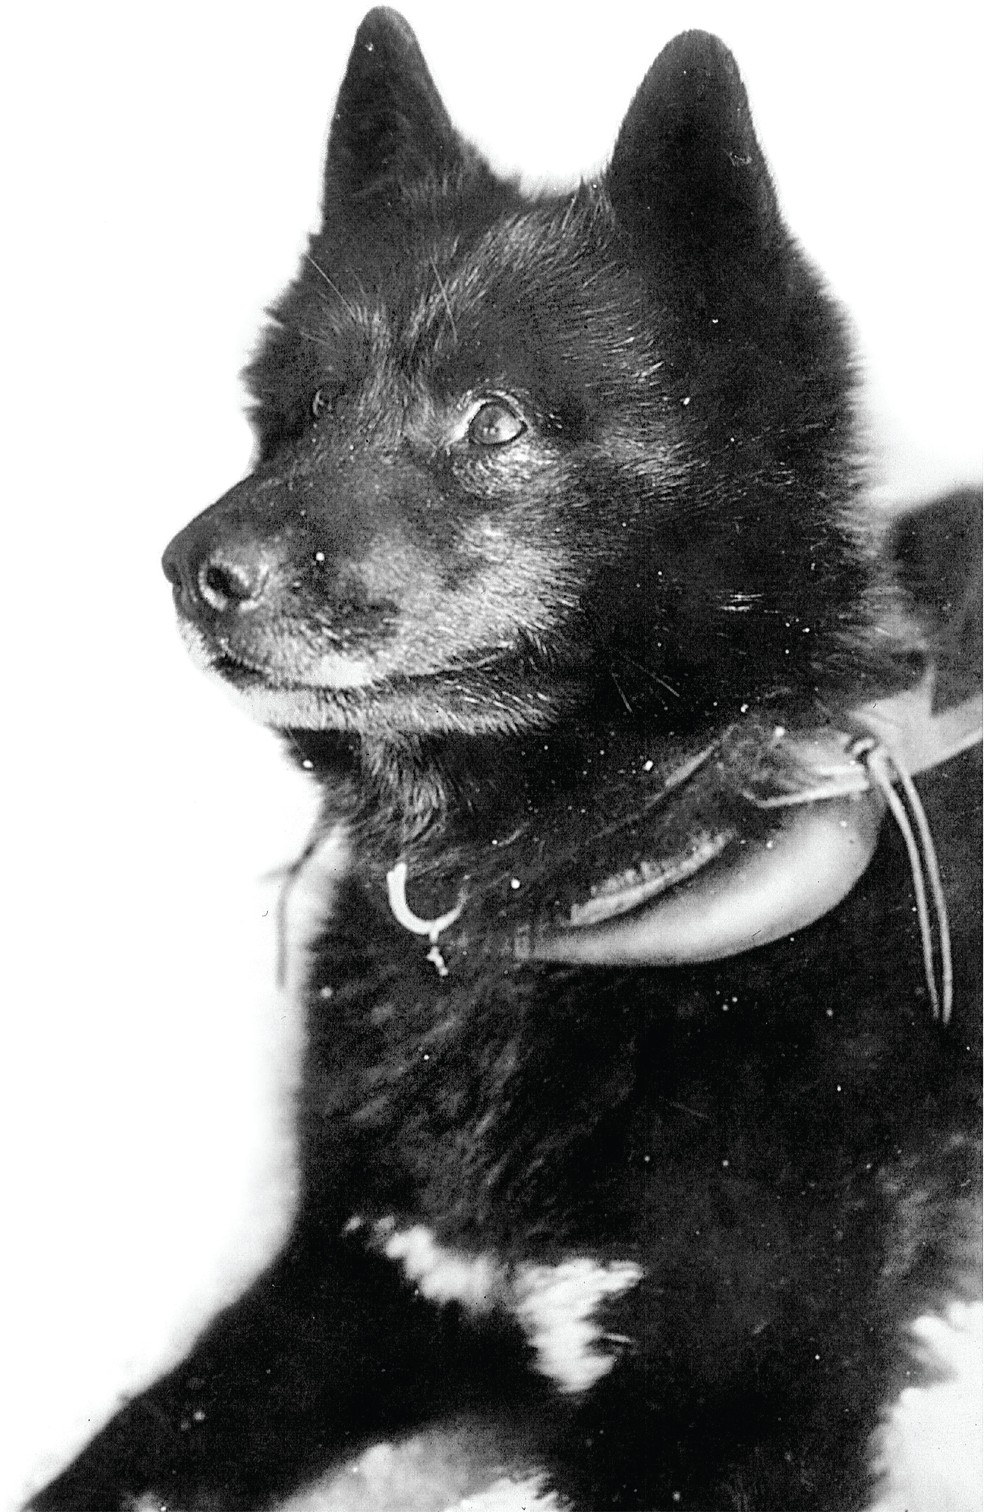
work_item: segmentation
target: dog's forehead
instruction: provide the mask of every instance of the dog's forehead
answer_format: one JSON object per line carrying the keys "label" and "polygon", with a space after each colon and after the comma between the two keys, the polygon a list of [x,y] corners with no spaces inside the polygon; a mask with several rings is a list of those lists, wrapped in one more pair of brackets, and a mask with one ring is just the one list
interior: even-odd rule
{"label": "dog's forehead", "polygon": [[318,364],[339,389],[384,391],[403,402],[415,391],[445,402],[481,388],[500,387],[522,393],[549,408],[575,380],[584,392],[619,387],[620,377],[631,383],[658,364],[653,335],[632,270],[626,265],[607,200],[599,189],[581,189],[577,193],[488,217],[482,225],[466,217],[466,229],[455,230],[453,217],[443,214],[426,230],[418,226],[396,264],[390,246],[371,248],[360,267],[346,261],[345,250],[329,240],[313,247],[304,278],[305,299],[293,315],[305,344],[314,343]]}
{"label": "dog's forehead", "polygon": [[[623,365],[626,354],[646,355],[652,339],[630,287],[631,275],[612,250],[608,229],[600,215],[573,202],[500,219],[476,239],[462,240],[445,234],[419,250],[398,291],[361,312],[360,325],[378,360],[385,358],[407,377],[423,377],[454,391],[522,375],[524,387],[535,389],[573,367]],[[572,322],[585,338],[572,346],[569,335]]]}
{"label": "dog's forehead", "polygon": [[438,285],[439,305],[431,297],[427,303],[437,316],[442,308],[458,321],[487,322],[499,313],[533,311],[546,308],[571,314],[597,302],[597,288],[622,279],[625,272],[615,256],[609,220],[591,206],[575,200],[536,207],[498,219],[476,239],[444,238],[431,249],[430,268]]}

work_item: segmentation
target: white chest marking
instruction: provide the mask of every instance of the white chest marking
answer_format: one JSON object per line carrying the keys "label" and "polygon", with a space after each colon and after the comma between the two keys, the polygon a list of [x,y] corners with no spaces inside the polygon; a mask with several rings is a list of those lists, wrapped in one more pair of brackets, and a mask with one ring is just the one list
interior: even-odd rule
{"label": "white chest marking", "polygon": [[[612,1347],[632,1341],[606,1333],[593,1316],[601,1303],[637,1285],[644,1273],[633,1261],[604,1262],[588,1257],[570,1258],[555,1265],[526,1263],[508,1264],[490,1254],[470,1254],[441,1245],[428,1227],[419,1224],[400,1230],[392,1219],[384,1219],[373,1225],[371,1243],[400,1266],[408,1281],[425,1297],[439,1304],[454,1301],[475,1315],[503,1311],[514,1315],[536,1352],[537,1369],[567,1394],[587,1390],[612,1369],[618,1355]],[[360,1226],[354,1219],[349,1229]]]}
{"label": "white chest marking", "polygon": [[939,1313],[922,1315],[911,1326],[913,1373],[917,1382],[904,1388],[887,1413],[873,1444],[876,1481],[868,1512],[905,1512],[916,1507],[922,1512],[976,1512],[980,1507],[980,1468],[982,1452],[982,1425],[984,1305],[956,1300]]}
{"label": "white chest marking", "polygon": [[489,1255],[470,1255],[440,1246],[427,1226],[415,1225],[407,1229],[397,1229],[393,1221],[384,1219],[375,1225],[375,1242],[385,1255],[399,1264],[406,1277],[425,1298],[440,1304],[455,1301],[472,1313],[489,1313],[507,1300],[504,1269]]}
{"label": "white chest marking", "polygon": [[616,1296],[636,1285],[642,1279],[643,1269],[631,1262],[602,1263],[589,1257],[577,1257],[555,1265],[519,1265],[514,1276],[512,1310],[536,1350],[540,1372],[556,1382],[564,1393],[587,1390],[612,1369],[617,1356],[610,1346],[632,1342],[624,1337],[603,1333],[593,1315],[605,1298]]}

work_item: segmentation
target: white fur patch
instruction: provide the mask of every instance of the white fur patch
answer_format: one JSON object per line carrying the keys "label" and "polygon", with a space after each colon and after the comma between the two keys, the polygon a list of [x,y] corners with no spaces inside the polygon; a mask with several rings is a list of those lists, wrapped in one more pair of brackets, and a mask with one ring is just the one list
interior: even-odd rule
{"label": "white fur patch", "polygon": [[563,1392],[572,1393],[587,1390],[612,1369],[616,1356],[610,1349],[602,1351],[597,1345],[628,1344],[630,1339],[601,1332],[592,1316],[605,1298],[617,1295],[636,1285],[643,1275],[641,1268],[630,1261],[605,1264],[583,1256],[553,1266],[525,1265],[518,1267],[514,1280],[512,1310],[537,1351],[539,1372],[554,1380]]}
{"label": "white fur patch", "polygon": [[404,1441],[374,1445],[341,1471],[298,1492],[278,1507],[278,1512],[564,1512],[568,1504],[544,1488],[545,1476],[538,1471],[502,1473],[489,1469],[484,1453],[474,1457],[475,1444],[452,1433],[444,1435],[438,1430],[427,1430]]}
{"label": "white fur patch", "polygon": [[981,1303],[954,1302],[943,1313],[920,1316],[911,1326],[915,1364],[924,1383],[906,1387],[888,1412],[875,1441],[876,1494],[867,1512],[979,1512],[981,1505],[981,1468],[984,1445],[982,1430],[984,1310]]}
{"label": "white fur patch", "polygon": [[505,1311],[515,1316],[537,1354],[536,1368],[566,1394],[587,1390],[612,1369],[618,1354],[612,1347],[632,1342],[623,1336],[604,1333],[593,1317],[602,1301],[625,1291],[640,1282],[644,1271],[633,1262],[603,1262],[590,1257],[573,1257],[557,1264],[507,1264],[489,1254],[468,1254],[442,1245],[424,1224],[400,1230],[391,1218],[374,1224],[373,1243],[401,1267],[407,1279],[429,1300],[442,1304],[453,1300],[475,1314]]}
{"label": "white fur patch", "polygon": [[568,1503],[561,1501],[555,1493],[542,1490],[543,1476],[534,1476],[519,1480],[503,1476],[485,1490],[464,1499],[448,1512],[563,1512]]}
{"label": "white fur patch", "polygon": [[440,1304],[455,1300],[471,1312],[486,1313],[507,1302],[508,1288],[504,1270],[491,1256],[481,1254],[470,1255],[440,1246],[427,1226],[416,1225],[404,1230],[397,1229],[391,1220],[384,1220],[376,1226],[377,1235],[385,1235],[380,1247],[387,1256],[400,1264],[406,1277],[425,1298]]}

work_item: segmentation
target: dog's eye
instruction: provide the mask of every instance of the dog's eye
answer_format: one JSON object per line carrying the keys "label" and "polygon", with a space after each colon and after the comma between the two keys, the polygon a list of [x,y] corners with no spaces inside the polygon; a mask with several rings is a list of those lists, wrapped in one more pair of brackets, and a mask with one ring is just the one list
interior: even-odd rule
{"label": "dog's eye", "polygon": [[526,429],[525,424],[514,410],[502,400],[491,400],[483,403],[471,420],[468,429],[469,439],[477,444],[488,447],[502,446],[517,439]]}
{"label": "dog's eye", "polygon": [[326,389],[319,388],[314,394],[312,398],[310,407],[313,417],[317,418],[323,413],[331,408],[332,401],[329,393]]}

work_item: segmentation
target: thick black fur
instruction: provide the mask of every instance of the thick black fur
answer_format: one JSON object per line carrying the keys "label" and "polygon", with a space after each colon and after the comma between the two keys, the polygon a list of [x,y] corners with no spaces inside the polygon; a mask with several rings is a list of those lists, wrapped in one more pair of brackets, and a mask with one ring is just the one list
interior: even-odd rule
{"label": "thick black fur", "polygon": [[[675,852],[725,797],[708,781],[653,818],[652,777],[738,725],[764,750],[776,726],[838,724],[856,702],[919,677],[927,644],[947,651],[952,591],[936,585],[934,535],[963,516],[892,538],[904,570],[894,581],[867,517],[853,439],[853,380],[843,322],[782,223],[733,59],[716,39],[689,32],[661,53],[630,107],[605,178],[568,195],[532,199],[500,180],[452,128],[408,27],[378,10],[360,28],[331,127],[323,222],[250,370],[260,454],[255,472],[172,542],[165,562],[194,653],[275,725],[324,790],[324,822],[345,825],[351,861],[324,919],[310,975],[307,1066],[298,1108],[301,1190],[293,1234],[277,1263],[210,1327],[183,1364],[124,1409],[34,1507],[127,1509],[144,1493],[170,1509],[261,1509],[381,1438],[473,1412],[578,1508],[860,1508],[868,1491],[868,1441],[905,1368],[905,1323],[956,1291],[975,1172],[977,936],[972,756],[948,762],[922,783],[951,901],[957,1007],[949,1029],[931,1019],[902,841],[887,832],[865,878],[842,905],[798,936],[726,961],[675,968],[577,968],[516,961],[512,942],[523,923],[556,920],[595,883],[654,852]],[[445,1246],[513,1261],[634,1260],[644,1278],[602,1310],[616,1363],[591,1391],[562,1395],[536,1371],[528,1341],[506,1313],[476,1320],[425,1301],[365,1236],[388,1217],[429,1226]],[[399,859],[408,862],[412,908],[429,918],[466,896],[463,916],[440,937],[446,977],[390,912],[383,878]]]}

